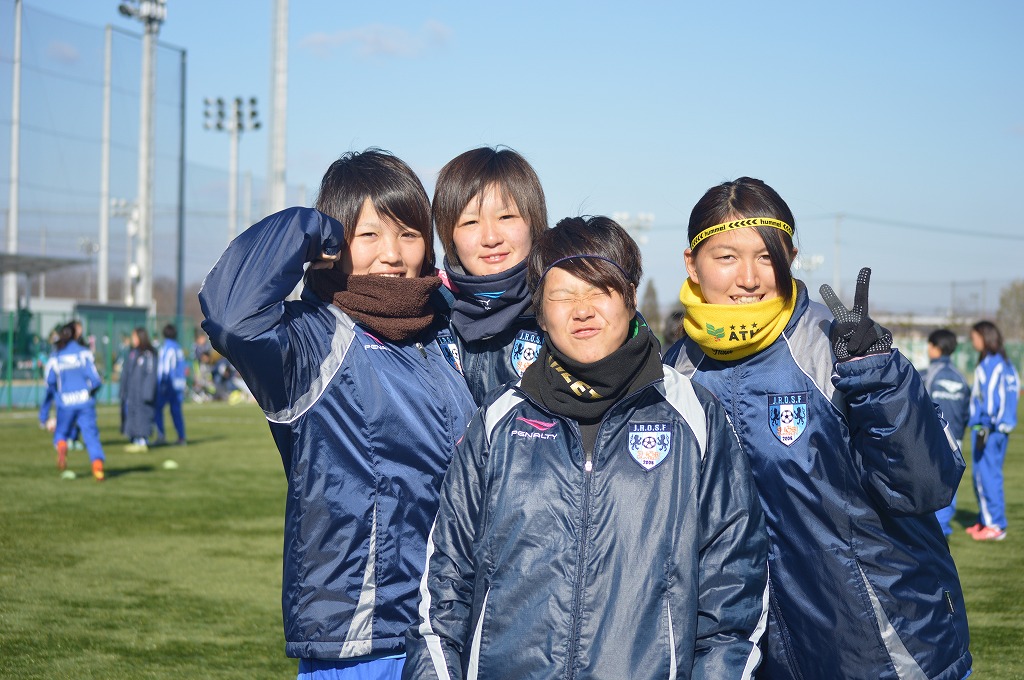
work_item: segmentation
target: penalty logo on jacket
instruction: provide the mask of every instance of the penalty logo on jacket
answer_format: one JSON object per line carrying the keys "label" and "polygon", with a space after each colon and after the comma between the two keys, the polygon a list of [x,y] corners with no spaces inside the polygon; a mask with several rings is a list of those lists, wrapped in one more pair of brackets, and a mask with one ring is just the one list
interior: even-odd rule
{"label": "penalty logo on jacket", "polygon": [[654,468],[666,458],[670,450],[671,442],[671,434],[668,423],[637,423],[630,424],[629,443],[629,451],[634,460],[647,470]]}
{"label": "penalty logo on jacket", "polygon": [[806,429],[808,421],[807,398],[808,392],[780,394],[768,394],[768,410],[769,426],[774,436],[782,443],[787,446],[792,445]]}
{"label": "penalty logo on jacket", "polygon": [[544,340],[539,333],[527,330],[523,330],[518,333],[513,345],[512,351],[510,357],[511,364],[516,373],[521,377],[523,373],[537,358]]}

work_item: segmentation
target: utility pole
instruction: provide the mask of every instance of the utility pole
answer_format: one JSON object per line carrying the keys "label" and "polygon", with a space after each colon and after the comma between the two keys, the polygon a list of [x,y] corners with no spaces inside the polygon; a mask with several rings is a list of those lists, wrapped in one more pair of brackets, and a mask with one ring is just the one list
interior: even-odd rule
{"label": "utility pole", "polygon": [[237,233],[238,217],[238,171],[239,139],[243,131],[260,129],[261,123],[258,118],[257,101],[256,97],[251,97],[247,102],[240,97],[232,99],[232,112],[227,115],[224,98],[205,99],[204,124],[206,130],[229,131],[231,139],[229,159],[228,222],[228,242],[233,241]]}
{"label": "utility pole", "polygon": [[841,242],[840,237],[842,221],[844,217],[844,213],[837,213],[836,218],[834,236],[834,252],[833,275],[833,282],[832,287],[837,296],[841,296],[840,273],[840,256]]}
{"label": "utility pole", "polygon": [[142,79],[140,91],[140,120],[137,203],[139,214],[138,224],[139,236],[136,248],[135,264],[138,271],[133,297],[136,304],[147,308],[152,306],[153,270],[152,262],[153,246],[153,201],[152,197],[153,177],[153,109],[155,86],[156,39],[161,25],[166,17],[166,0],[126,0],[119,5],[119,11],[122,15],[138,19],[144,26],[142,54]]}

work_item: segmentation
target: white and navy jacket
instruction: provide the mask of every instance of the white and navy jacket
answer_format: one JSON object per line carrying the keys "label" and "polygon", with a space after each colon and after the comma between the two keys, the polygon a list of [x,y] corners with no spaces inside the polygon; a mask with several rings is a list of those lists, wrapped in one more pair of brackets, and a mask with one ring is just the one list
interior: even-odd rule
{"label": "white and navy jacket", "polygon": [[971,396],[969,426],[979,426],[987,430],[1008,434],[1014,429],[1017,423],[1017,411],[1020,388],[1019,376],[1012,364],[1000,355],[990,354],[980,361],[975,370]]}
{"label": "white and navy jacket", "polygon": [[958,446],[931,402],[917,370],[897,351],[836,364],[828,337],[832,316],[823,305],[811,303],[801,282],[793,316],[782,335],[766,349],[743,359],[725,362],[708,357],[689,337],[678,342],[665,354],[665,361],[721,398],[749,457],[764,509],[770,542],[771,603],[764,660],[758,677],[778,679],[849,678],[880,680],[961,680],[971,668],[967,620],[959,578],[934,512],[948,505],[966,467]]}
{"label": "white and navy jacket", "polygon": [[52,397],[56,402],[58,408],[75,408],[95,405],[94,395],[103,384],[95,366],[92,351],[72,339],[63,349],[56,350],[49,356],[44,370],[48,393],[40,412],[40,421],[45,421]]}
{"label": "white and navy jacket", "polygon": [[437,509],[438,491],[454,447],[475,407],[461,375],[444,356],[435,331],[425,331],[417,341],[394,343],[378,338],[340,310],[306,291],[299,300],[285,300],[303,276],[304,265],[325,253],[337,253],[344,243],[343,225],[316,210],[295,207],[267,217],[234,240],[207,277],[199,297],[206,318],[202,325],[213,345],[238,370],[267,416],[288,480],[284,536],[283,611],[287,655],[302,658],[374,658],[403,651],[405,631],[415,618],[418,584],[425,559],[427,535]]}
{"label": "white and navy jacket", "polygon": [[182,392],[186,389],[186,364],[183,351],[177,341],[171,338],[164,338],[160,346],[158,354],[158,390]]}
{"label": "white and navy jacket", "polygon": [[949,356],[942,356],[931,361],[923,377],[926,388],[931,398],[939,407],[943,417],[947,421],[951,433],[957,441],[962,440],[969,417],[969,407],[971,388],[962,375],[952,364]]}
{"label": "white and navy jacket", "polygon": [[748,463],[721,406],[707,391],[665,366],[662,378],[618,402],[604,415],[589,465],[585,457],[578,424],[542,409],[515,385],[494,394],[475,416],[445,478],[438,516],[428,544],[428,566],[421,585],[420,623],[410,629],[403,679],[473,678],[531,680],[538,678],[749,678],[761,657],[757,645],[765,623],[767,538]]}

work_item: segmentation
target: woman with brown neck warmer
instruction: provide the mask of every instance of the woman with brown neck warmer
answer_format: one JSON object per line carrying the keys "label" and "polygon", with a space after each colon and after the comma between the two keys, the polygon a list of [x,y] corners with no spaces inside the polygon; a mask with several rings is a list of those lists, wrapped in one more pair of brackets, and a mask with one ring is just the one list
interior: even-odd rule
{"label": "woman with brown neck warmer", "polygon": [[[285,522],[283,608],[287,656],[299,658],[300,680],[338,680],[348,677],[398,679],[404,662],[404,632],[414,619],[418,582],[426,560],[426,538],[438,504],[438,490],[457,438],[461,435],[475,406],[458,366],[434,268],[433,237],[428,196],[410,167],[388,152],[374,149],[342,156],[324,175],[315,209],[293,208],[267,217],[233,241],[205,281],[200,297],[211,344],[237,368],[263,409],[282,457],[289,486]],[[306,285],[299,300],[287,299],[303,277]]]}
{"label": "woman with brown neck warmer", "polygon": [[642,271],[639,247],[620,226],[606,217],[566,218],[537,238],[529,255],[527,279],[545,344],[520,381],[490,394],[460,442],[442,488],[440,508],[430,536],[428,568],[422,580],[419,623],[410,630],[405,680],[443,680],[462,677],[514,680],[545,678],[749,678],[760,657],[758,642],[766,615],[767,538],[750,468],[723,408],[710,393],[661,363],[658,342],[636,311],[636,291]]}

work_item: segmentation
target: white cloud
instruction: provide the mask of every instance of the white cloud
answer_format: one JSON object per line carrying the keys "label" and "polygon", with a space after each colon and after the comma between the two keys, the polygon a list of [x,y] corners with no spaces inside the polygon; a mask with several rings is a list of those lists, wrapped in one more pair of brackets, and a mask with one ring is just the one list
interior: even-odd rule
{"label": "white cloud", "polygon": [[47,46],[46,54],[49,58],[64,64],[73,64],[78,62],[80,58],[80,53],[76,46],[69,43],[58,41],[51,41]]}
{"label": "white cloud", "polygon": [[452,30],[447,26],[431,19],[413,32],[396,26],[373,24],[354,29],[330,33],[318,32],[307,35],[298,41],[298,48],[309,50],[317,58],[329,58],[337,50],[348,49],[363,58],[381,57],[412,58],[444,47],[451,38]]}

